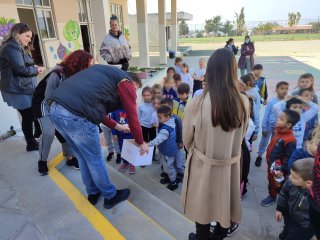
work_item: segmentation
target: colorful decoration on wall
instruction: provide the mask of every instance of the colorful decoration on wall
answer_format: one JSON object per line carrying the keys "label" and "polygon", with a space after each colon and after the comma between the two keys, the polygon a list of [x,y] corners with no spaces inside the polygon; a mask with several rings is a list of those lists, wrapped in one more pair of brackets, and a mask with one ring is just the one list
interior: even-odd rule
{"label": "colorful decoration on wall", "polygon": [[68,41],[72,42],[74,44],[75,50],[77,50],[81,49],[81,46],[78,39],[80,35],[81,32],[79,24],[75,21],[73,20],[69,20],[65,25],[63,31],[64,38]]}
{"label": "colorful decoration on wall", "polygon": [[13,26],[16,22],[16,20],[12,18],[8,19],[7,19],[3,17],[1,17],[0,20],[0,44],[1,46],[1,42],[4,36],[6,36],[10,31]]}
{"label": "colorful decoration on wall", "polygon": [[53,54],[54,59],[57,60],[59,59],[63,61],[72,51],[71,50],[71,45],[69,42],[68,47],[68,48],[65,46],[60,42],[58,47],[55,51],[55,48],[52,46],[49,47],[49,51]]}

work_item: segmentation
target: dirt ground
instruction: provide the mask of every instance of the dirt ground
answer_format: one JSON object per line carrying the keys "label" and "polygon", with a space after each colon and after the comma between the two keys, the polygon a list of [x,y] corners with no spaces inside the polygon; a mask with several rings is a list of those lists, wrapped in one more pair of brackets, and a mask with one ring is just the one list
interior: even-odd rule
{"label": "dirt ground", "polygon": [[[318,69],[320,69],[320,40],[310,40],[306,41],[280,41],[262,42],[258,42],[254,44],[256,49],[255,54],[258,56],[289,56],[295,59]],[[200,50],[217,49],[223,47],[224,45],[220,43],[209,43],[195,44],[197,43],[192,44],[188,43],[189,44],[180,44],[181,46],[185,45],[186,46],[192,46],[192,50]],[[236,45],[240,47],[241,43],[236,42]]]}

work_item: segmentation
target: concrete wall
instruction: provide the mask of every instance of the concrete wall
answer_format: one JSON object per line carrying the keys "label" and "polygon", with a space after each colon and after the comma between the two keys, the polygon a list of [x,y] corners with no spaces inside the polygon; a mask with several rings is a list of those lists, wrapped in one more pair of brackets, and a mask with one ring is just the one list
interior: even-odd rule
{"label": "concrete wall", "polygon": [[16,6],[16,1],[14,0],[1,0],[0,3],[0,17],[11,18],[13,18],[17,20],[18,23],[19,21],[19,19]]}

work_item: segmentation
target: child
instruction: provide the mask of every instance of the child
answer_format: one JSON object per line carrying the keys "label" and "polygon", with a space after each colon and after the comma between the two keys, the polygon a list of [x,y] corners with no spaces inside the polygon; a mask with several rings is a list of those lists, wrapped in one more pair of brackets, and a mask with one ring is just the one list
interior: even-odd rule
{"label": "child", "polygon": [[193,92],[194,94],[197,90],[202,89],[202,83],[204,79],[204,74],[205,76],[206,70],[205,65],[206,63],[204,58],[200,58],[199,61],[199,67],[194,73],[192,76],[193,80],[194,78],[193,87]]}
{"label": "child", "polygon": [[253,73],[252,71],[254,78],[254,85],[258,90],[261,97],[262,100],[263,98],[263,104],[266,105],[267,103],[268,94],[267,89],[266,78],[261,76],[263,71],[263,66],[260,64],[255,64],[253,68]]}
{"label": "child", "polygon": [[143,135],[143,137],[144,141],[148,143],[156,137],[156,128],[152,127],[151,120],[154,109],[152,102],[152,89],[149,87],[144,87],[142,91],[142,94],[143,102],[138,105],[138,116],[141,124]]}
{"label": "child", "polygon": [[295,162],[292,167],[290,177],[288,181],[284,184],[281,190],[277,199],[277,205],[275,217],[277,222],[280,222],[284,218],[284,228],[279,237],[280,240],[310,240],[314,234],[310,224],[309,213],[309,205],[308,201],[310,194],[310,189],[312,185],[312,172],[314,164],[314,159],[310,158],[302,159]]}
{"label": "child", "polygon": [[249,73],[241,77],[242,82],[246,85],[245,90],[246,94],[253,99],[254,105],[253,109],[254,113],[254,116],[255,130],[251,139],[251,141],[255,141],[257,139],[259,131],[260,126],[259,117],[260,114],[259,114],[261,106],[261,100],[260,95],[258,91],[254,86],[253,84],[254,80],[253,78],[253,74]]}
{"label": "child", "polygon": [[160,84],[154,84],[152,87],[152,96],[153,98],[155,97],[159,97],[157,96],[161,97],[162,95],[162,89]]}
{"label": "child", "polygon": [[292,153],[296,147],[296,140],[294,136],[292,128],[299,120],[299,115],[297,112],[290,110],[285,110],[279,117],[276,122],[275,135],[272,139],[267,149],[267,157],[268,175],[268,182],[269,196],[261,201],[261,205],[265,207],[269,206],[275,203],[277,195],[285,181],[285,177],[287,176],[287,160],[291,157]]}
{"label": "child", "polygon": [[103,132],[105,140],[108,150],[108,156],[106,157],[106,161],[111,161],[113,157],[115,152],[116,152],[116,163],[119,164],[121,163],[121,151],[119,147],[118,141],[114,141],[116,140],[112,138],[112,133],[111,129],[104,125],[105,124],[100,124],[100,126]]}
{"label": "child", "polygon": [[281,82],[277,83],[276,87],[276,91],[277,97],[272,98],[267,104],[262,122],[262,137],[260,141],[258,153],[258,157],[256,158],[255,165],[260,168],[262,160],[262,155],[264,154],[274,130],[276,120],[272,112],[273,106],[277,103],[285,98],[288,92],[289,83],[285,82]]}
{"label": "child", "polygon": [[[177,154],[181,154],[177,147],[176,140],[176,136],[174,119],[172,116],[172,111],[170,107],[166,106],[161,106],[157,111],[160,124],[158,130],[158,134],[156,138],[149,143],[149,146],[158,146],[160,153],[164,159],[164,172],[168,174],[169,179],[169,183],[167,188],[172,191],[178,188],[177,177],[177,171],[183,175],[184,169],[176,169],[175,163],[176,165]],[[164,178],[159,182],[163,184],[168,183],[168,179]]]}
{"label": "child", "polygon": [[186,83],[188,84],[190,88],[190,92],[193,91],[193,80],[189,72],[189,68],[187,64],[185,63],[183,63],[182,66],[182,73],[180,73],[181,77],[182,83]]}
{"label": "child", "polygon": [[157,111],[160,106],[161,102],[163,98],[160,96],[154,96],[152,102],[153,102],[154,112],[153,111],[151,121],[152,127],[157,128],[158,128],[159,124],[157,113]]}
{"label": "child", "polygon": [[184,114],[184,110],[187,103],[190,92],[190,88],[188,84],[184,83],[181,83],[178,88],[178,96],[179,98],[174,100],[173,103],[173,113],[176,114],[183,120]]}
{"label": "child", "polygon": [[182,72],[182,67],[183,61],[181,57],[176,57],[175,59],[175,63],[174,70],[175,68],[175,73],[181,74]]}
{"label": "child", "polygon": [[181,79],[181,75],[177,73],[175,73],[173,77],[174,81],[174,83],[175,83],[173,88],[174,88],[175,91],[177,91],[179,85],[180,85],[182,80]]}
{"label": "child", "polygon": [[[122,151],[122,148],[124,139],[133,139],[133,137],[131,133],[127,133],[119,131],[115,129],[113,129],[111,130],[115,141],[117,141],[119,145],[120,151]],[[118,124],[128,124],[128,121],[126,113],[124,110],[125,109],[120,109],[111,113],[111,119],[115,120]],[[129,174],[134,174],[135,172],[135,167],[131,164],[125,160],[121,158],[123,163],[120,166],[118,170],[121,172],[123,172],[127,169],[129,168]]]}
{"label": "child", "polygon": [[311,190],[310,189],[311,196],[309,200],[310,205],[309,208],[309,214],[311,225],[314,231],[315,235],[318,240],[320,239],[320,145],[318,145],[316,150],[313,153],[316,155],[315,160],[313,171],[313,182]]}
{"label": "child", "polygon": [[169,78],[173,78],[174,74],[176,73],[174,68],[173,67],[169,67],[167,70],[167,76],[165,77]]}
{"label": "child", "polygon": [[197,97],[201,95],[206,86],[206,76],[204,76],[204,80],[202,82],[202,89],[197,90],[193,95],[193,98]]}
{"label": "child", "polygon": [[[303,140],[305,129],[306,123],[310,120],[315,116],[316,116],[319,110],[319,106],[311,101],[307,102],[301,97],[299,96],[297,97],[290,97],[287,101],[283,100],[274,105],[273,110],[274,117],[277,118],[279,114],[284,110],[282,109],[288,109],[296,111],[300,116],[300,121],[295,125],[293,129],[295,137],[297,141],[297,148],[302,148],[303,146]],[[303,107],[307,104],[310,108],[306,111],[302,112]]]}
{"label": "child", "polygon": [[177,98],[177,94],[175,90],[173,88],[174,84],[174,80],[171,78],[164,78],[164,86],[162,90],[162,93],[164,98],[169,98],[173,99]]}
{"label": "child", "polygon": [[307,88],[311,90],[313,95],[313,97],[312,101],[317,104],[318,104],[318,98],[314,91],[314,86],[313,88],[314,83],[314,79],[313,75],[309,73],[304,73],[306,74],[303,74],[299,77],[297,86],[295,90],[291,93],[292,96],[296,96],[300,94],[299,93],[300,89],[305,88]]}

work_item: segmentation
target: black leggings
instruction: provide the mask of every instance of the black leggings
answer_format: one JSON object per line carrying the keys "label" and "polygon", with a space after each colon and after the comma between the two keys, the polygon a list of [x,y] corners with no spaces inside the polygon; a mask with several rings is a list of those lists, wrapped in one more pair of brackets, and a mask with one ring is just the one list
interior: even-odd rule
{"label": "black leggings", "polygon": [[21,114],[22,120],[22,130],[26,139],[29,139],[34,138],[33,135],[33,123],[34,123],[36,131],[41,131],[40,125],[39,125],[38,121],[34,118],[34,114],[33,113],[32,108],[26,108],[28,109],[18,110],[20,109],[16,110]]}
{"label": "black leggings", "polygon": [[312,227],[316,237],[317,237],[318,240],[320,240],[320,209],[315,201],[312,197],[309,197],[309,205],[310,203],[309,210],[309,216],[311,224]]}

